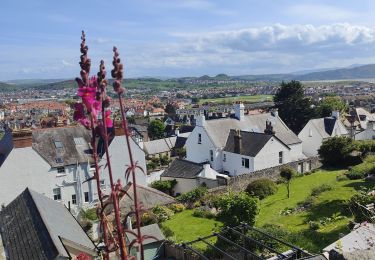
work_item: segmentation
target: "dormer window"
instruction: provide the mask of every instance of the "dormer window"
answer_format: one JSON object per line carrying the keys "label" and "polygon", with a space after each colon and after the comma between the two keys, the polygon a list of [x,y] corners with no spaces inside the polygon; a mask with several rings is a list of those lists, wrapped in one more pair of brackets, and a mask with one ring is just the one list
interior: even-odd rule
{"label": "dormer window", "polygon": [[57,149],[62,148],[63,148],[63,145],[61,141],[59,141],[55,140],[54,143],[54,144]]}
{"label": "dormer window", "polygon": [[198,144],[201,144],[202,142],[202,136],[199,132],[198,137]]}
{"label": "dormer window", "polygon": [[57,167],[57,172],[60,173],[65,173],[65,168],[63,167]]}

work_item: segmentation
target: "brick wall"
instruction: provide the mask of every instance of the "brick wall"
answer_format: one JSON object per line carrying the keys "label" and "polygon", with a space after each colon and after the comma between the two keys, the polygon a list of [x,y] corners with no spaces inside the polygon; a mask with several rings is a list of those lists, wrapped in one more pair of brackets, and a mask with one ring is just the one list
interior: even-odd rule
{"label": "brick wall", "polygon": [[262,178],[267,178],[275,181],[280,179],[280,172],[281,168],[287,166],[291,167],[297,171],[302,169],[302,172],[310,171],[318,168],[322,166],[322,165],[318,157],[309,157],[309,158],[274,167],[261,170],[253,172],[249,174],[245,174],[233,177],[228,181],[228,186],[223,186],[215,188],[209,190],[209,192],[214,193],[221,193],[226,191],[230,189],[234,191],[241,191],[245,190],[249,183]]}

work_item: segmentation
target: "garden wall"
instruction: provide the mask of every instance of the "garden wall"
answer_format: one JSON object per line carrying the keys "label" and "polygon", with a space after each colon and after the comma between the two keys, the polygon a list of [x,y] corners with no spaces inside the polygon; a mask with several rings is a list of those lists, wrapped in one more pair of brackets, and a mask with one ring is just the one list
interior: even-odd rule
{"label": "garden wall", "polygon": [[249,174],[245,174],[233,177],[228,181],[228,185],[215,188],[209,190],[210,193],[221,193],[226,191],[230,189],[234,191],[241,191],[245,190],[249,183],[262,178],[267,178],[275,181],[280,178],[280,171],[282,167],[288,166],[294,169],[300,173],[308,172],[312,170],[316,169],[322,166],[321,161],[320,163],[319,157],[311,157],[297,161],[286,164],[281,165],[253,172]]}

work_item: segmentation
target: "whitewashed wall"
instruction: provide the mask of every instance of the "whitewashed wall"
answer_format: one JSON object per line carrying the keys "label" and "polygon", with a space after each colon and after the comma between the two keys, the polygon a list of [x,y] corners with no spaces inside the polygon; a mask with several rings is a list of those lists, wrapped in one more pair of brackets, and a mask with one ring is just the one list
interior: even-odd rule
{"label": "whitewashed wall", "polygon": [[314,156],[318,154],[318,150],[320,147],[322,143],[323,139],[315,127],[315,126],[312,125],[311,121],[309,121],[299,134],[298,136],[302,141],[302,149],[303,153],[307,156]]}

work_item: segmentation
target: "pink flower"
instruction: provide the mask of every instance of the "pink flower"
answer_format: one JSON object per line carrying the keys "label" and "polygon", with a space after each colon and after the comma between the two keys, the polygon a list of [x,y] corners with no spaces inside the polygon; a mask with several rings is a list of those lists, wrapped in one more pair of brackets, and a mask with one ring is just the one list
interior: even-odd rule
{"label": "pink flower", "polygon": [[87,119],[84,112],[84,107],[82,103],[76,103],[75,105],[75,109],[73,117],[73,119],[81,124],[85,127],[89,129],[91,128],[91,124],[90,120]]}
{"label": "pink flower", "polygon": [[107,128],[112,128],[113,126],[113,120],[111,118],[111,112],[110,110],[106,110],[105,112],[105,116],[106,124]]}

